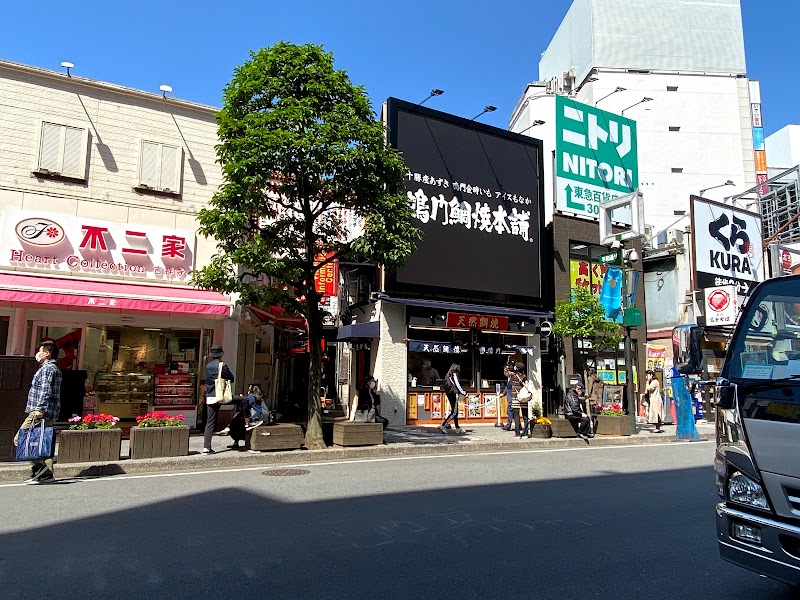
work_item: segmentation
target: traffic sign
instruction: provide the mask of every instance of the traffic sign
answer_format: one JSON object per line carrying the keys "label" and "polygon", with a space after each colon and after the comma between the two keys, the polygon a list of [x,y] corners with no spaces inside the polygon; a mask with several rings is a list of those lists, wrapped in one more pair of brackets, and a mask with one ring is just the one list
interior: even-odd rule
{"label": "traffic sign", "polygon": [[539,327],[539,331],[541,336],[548,337],[552,334],[552,330],[553,326],[551,322],[547,321],[542,321]]}

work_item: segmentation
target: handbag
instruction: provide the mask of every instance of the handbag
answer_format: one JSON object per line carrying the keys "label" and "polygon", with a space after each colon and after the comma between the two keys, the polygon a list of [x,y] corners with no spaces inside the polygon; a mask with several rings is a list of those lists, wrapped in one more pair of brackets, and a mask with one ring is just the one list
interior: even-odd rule
{"label": "handbag", "polygon": [[355,415],[354,422],[361,423],[372,423],[376,422],[376,414],[374,409],[370,409],[368,410],[358,410]]}
{"label": "handbag", "polygon": [[33,421],[27,428],[18,430],[18,441],[16,449],[16,461],[27,461],[48,459],[52,457],[54,431],[53,427],[45,427],[45,423],[42,418],[38,427]]}
{"label": "handbag", "polygon": [[218,376],[215,380],[215,397],[218,403],[223,404],[227,404],[231,403],[233,399],[232,388],[230,381],[222,377],[223,362],[219,361]]}
{"label": "handbag", "polygon": [[517,398],[519,401],[526,402],[530,400],[533,396],[530,382],[528,379],[518,393]]}

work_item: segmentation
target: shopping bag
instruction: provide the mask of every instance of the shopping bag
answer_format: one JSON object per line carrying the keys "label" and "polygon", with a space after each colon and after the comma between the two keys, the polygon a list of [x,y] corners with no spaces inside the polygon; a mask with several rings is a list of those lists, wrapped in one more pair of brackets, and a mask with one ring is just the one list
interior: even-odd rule
{"label": "shopping bag", "polygon": [[357,411],[353,422],[362,423],[374,423],[376,420],[376,414],[374,409],[367,410],[361,410]]}
{"label": "shopping bag", "polygon": [[45,427],[44,419],[40,419],[38,425],[33,422],[25,429],[20,429],[18,433],[18,443],[16,449],[16,461],[27,461],[48,459],[52,457],[54,430],[52,427]]}
{"label": "shopping bag", "polygon": [[221,360],[219,363],[218,376],[215,380],[215,397],[218,403],[223,404],[228,404],[232,402],[233,398],[231,382],[228,380],[223,378],[222,375],[223,364]]}

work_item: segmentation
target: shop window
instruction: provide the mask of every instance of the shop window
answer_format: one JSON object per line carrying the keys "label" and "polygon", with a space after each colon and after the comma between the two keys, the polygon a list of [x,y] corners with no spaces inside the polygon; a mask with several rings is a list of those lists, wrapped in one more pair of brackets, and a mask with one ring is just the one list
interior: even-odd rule
{"label": "shop window", "polygon": [[141,143],[139,169],[139,181],[135,187],[140,190],[153,191],[176,195],[181,195],[181,180],[183,161],[183,149],[177,146],[144,140]]}
{"label": "shop window", "polygon": [[40,175],[63,177],[82,180],[87,179],[87,163],[88,129],[47,122],[42,122],[40,136],[38,159],[35,172]]}

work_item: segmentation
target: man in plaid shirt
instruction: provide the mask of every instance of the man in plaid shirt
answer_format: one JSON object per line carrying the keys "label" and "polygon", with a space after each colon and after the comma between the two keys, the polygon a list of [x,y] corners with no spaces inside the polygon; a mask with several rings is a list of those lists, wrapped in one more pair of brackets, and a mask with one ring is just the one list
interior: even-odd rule
{"label": "man in plaid shirt", "polygon": [[[19,429],[28,428],[31,424],[38,425],[43,418],[46,427],[52,427],[60,413],[60,393],[62,378],[61,372],[57,365],[58,348],[53,341],[43,341],[40,346],[35,358],[40,363],[40,367],[34,376],[28,396],[26,408],[27,416]],[[54,481],[52,456],[46,460],[32,461],[31,474],[26,483],[41,483]],[[14,443],[16,446],[19,438],[15,436]]]}

